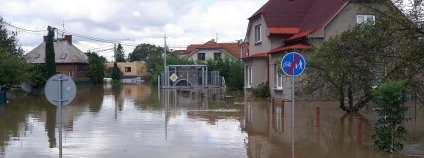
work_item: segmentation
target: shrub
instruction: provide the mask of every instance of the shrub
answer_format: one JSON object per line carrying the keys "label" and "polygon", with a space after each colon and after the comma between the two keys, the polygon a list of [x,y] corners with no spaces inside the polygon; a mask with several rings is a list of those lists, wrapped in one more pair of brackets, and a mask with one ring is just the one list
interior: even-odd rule
{"label": "shrub", "polygon": [[372,140],[374,140],[374,144],[379,146],[379,148],[392,153],[397,150],[403,149],[404,145],[398,141],[406,141],[406,136],[410,136],[408,132],[404,127],[400,125],[403,121],[410,121],[412,118],[405,118],[404,113],[410,108],[403,105],[407,100],[406,94],[403,89],[403,87],[407,80],[403,80],[399,81],[389,81],[386,83],[380,85],[377,89],[373,90],[373,97],[372,101],[376,103],[380,108],[376,110],[380,117],[375,124],[375,134],[372,135]]}
{"label": "shrub", "polygon": [[252,88],[252,96],[255,97],[270,97],[270,93],[267,87],[267,83],[260,83],[257,88]]}

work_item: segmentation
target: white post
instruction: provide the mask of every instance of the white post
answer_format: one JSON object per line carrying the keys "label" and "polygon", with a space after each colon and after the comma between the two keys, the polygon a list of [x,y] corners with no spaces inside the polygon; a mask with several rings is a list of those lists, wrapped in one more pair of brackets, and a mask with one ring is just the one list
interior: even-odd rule
{"label": "white post", "polygon": [[59,126],[58,124],[59,128],[58,130],[59,132],[59,157],[62,158],[62,107],[61,109],[62,103],[62,95],[61,91],[62,81],[62,76],[60,75],[58,75],[59,79],[58,80],[59,86],[58,86],[59,91],[58,95],[59,93],[58,103],[59,101],[58,108],[59,114],[58,112]]}
{"label": "white post", "polygon": [[295,78],[293,75],[292,80],[292,157],[294,158],[294,130],[295,132],[294,127],[294,116],[295,112],[294,107],[295,109],[294,105],[294,101],[295,97],[294,96],[294,84],[295,86],[294,82],[295,84],[294,78]]}

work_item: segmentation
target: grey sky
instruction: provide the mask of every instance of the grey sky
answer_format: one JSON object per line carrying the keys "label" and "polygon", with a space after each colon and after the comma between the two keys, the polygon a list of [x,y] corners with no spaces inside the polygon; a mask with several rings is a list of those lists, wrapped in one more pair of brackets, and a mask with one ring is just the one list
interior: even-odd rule
{"label": "grey sky", "polygon": [[[81,35],[120,42],[126,44],[125,49],[127,54],[133,50],[135,45],[142,43],[148,43],[163,46],[163,35],[167,35],[167,43],[174,49],[184,49],[186,45],[204,43],[211,39],[215,39],[218,35],[218,42],[229,42],[244,38],[246,31],[249,17],[264,4],[268,0],[74,0],[70,1],[36,0],[0,0],[0,10],[2,15],[5,20],[15,26],[29,30],[42,30],[42,32],[36,32],[20,31],[19,36],[19,43],[27,52],[42,42],[42,36],[46,34],[46,29],[48,25],[62,29],[61,25],[64,21],[65,27],[65,31]],[[91,49],[97,50],[111,48],[113,44],[99,42],[85,38],[73,36],[75,45],[83,51]],[[105,55],[109,60],[112,55],[112,51],[105,51],[98,54]]]}

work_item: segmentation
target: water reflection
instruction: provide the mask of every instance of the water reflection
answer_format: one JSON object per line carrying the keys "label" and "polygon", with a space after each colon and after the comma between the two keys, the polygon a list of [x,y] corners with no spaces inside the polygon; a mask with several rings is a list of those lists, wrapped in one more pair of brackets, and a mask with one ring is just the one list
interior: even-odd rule
{"label": "water reflection", "polygon": [[[63,107],[63,116],[62,123],[64,131],[63,151],[64,157],[141,157],[208,157],[223,157],[258,158],[291,157],[292,153],[291,142],[291,106],[284,106],[278,101],[273,105],[268,101],[242,102],[243,98],[236,98],[236,104],[225,104],[221,89],[196,89],[182,90],[172,89],[160,90],[143,85],[106,85],[78,88],[75,100],[70,104]],[[371,139],[374,121],[372,110],[372,105],[368,110],[364,109],[358,114],[347,114],[338,109],[337,103],[329,102],[296,102],[295,147],[294,157],[394,157],[423,156],[424,132],[422,128],[424,119],[423,110],[417,111],[408,111],[406,115],[416,117],[414,121],[403,124],[416,139],[405,142],[405,149],[399,153],[391,155],[380,151],[373,144]],[[9,104],[0,106],[0,157],[57,157],[58,153],[57,144],[57,107],[49,103],[44,96],[33,96],[26,98],[11,100]],[[359,115],[362,119],[362,145],[356,145],[356,119]],[[320,127],[315,126],[315,106],[321,106],[321,118]]]}

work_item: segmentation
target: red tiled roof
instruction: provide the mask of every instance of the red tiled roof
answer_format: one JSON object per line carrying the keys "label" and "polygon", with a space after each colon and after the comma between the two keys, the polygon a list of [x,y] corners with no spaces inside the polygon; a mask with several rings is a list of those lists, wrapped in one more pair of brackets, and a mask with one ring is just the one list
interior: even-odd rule
{"label": "red tiled roof", "polygon": [[310,34],[316,31],[317,30],[307,30],[309,31],[305,31],[294,35],[284,40],[285,41],[290,41],[303,38],[308,36]]}
{"label": "red tiled roof", "polygon": [[223,48],[215,42],[216,41],[211,40],[209,41],[204,44],[197,47],[198,48],[207,48],[218,49]]}
{"label": "red tiled roof", "polygon": [[193,44],[189,45],[186,49],[186,52],[189,53],[191,53],[197,49],[197,47],[201,45],[202,44]]}
{"label": "red tiled roof", "polygon": [[280,28],[268,27],[268,29],[271,35],[272,34],[284,35],[289,34],[295,34],[299,32],[299,29],[297,28]]}
{"label": "red tiled roof", "polygon": [[[295,0],[291,1],[287,0],[270,0],[248,19],[250,19],[259,15],[262,14],[265,22],[271,34],[292,34],[303,33],[303,34],[307,31],[311,30],[315,31],[324,26],[348,1],[344,0]],[[278,27],[278,31],[274,29]],[[301,37],[298,34],[297,37]],[[296,32],[296,28],[298,31]]]}
{"label": "red tiled roof", "polygon": [[261,53],[256,54],[246,57],[242,58],[245,59],[260,58],[267,58],[268,57],[268,53],[266,52]]}
{"label": "red tiled roof", "polygon": [[310,45],[306,44],[296,44],[292,45],[279,47],[273,49],[269,52],[270,54],[280,52],[293,50],[295,49],[300,50],[310,48]]}
{"label": "red tiled roof", "polygon": [[[240,47],[238,43],[217,43],[212,40],[211,40],[203,44],[193,44],[188,46],[186,50],[186,53],[189,54],[193,53],[196,49],[221,49],[228,53],[235,58],[239,60],[240,58]],[[246,52],[248,52],[248,45],[245,43],[243,47],[243,57],[244,57]]]}

